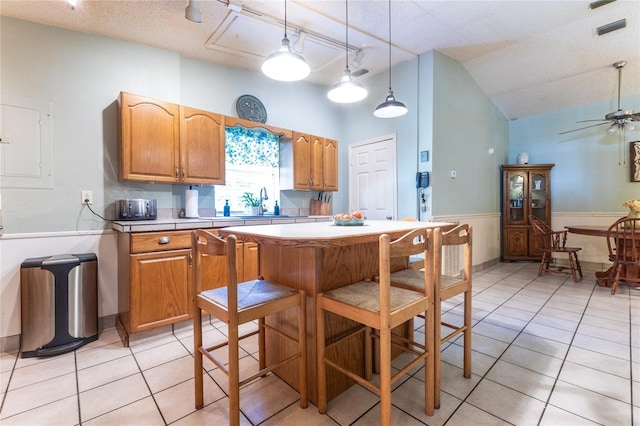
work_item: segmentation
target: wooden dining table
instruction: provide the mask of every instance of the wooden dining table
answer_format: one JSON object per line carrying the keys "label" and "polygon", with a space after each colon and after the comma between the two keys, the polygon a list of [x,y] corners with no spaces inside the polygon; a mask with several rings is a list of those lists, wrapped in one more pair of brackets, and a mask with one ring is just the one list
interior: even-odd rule
{"label": "wooden dining table", "polygon": [[[608,238],[609,226],[585,225],[569,225],[565,227],[568,232],[576,234]],[[613,265],[605,271],[596,271],[595,274],[598,285],[605,287],[610,287],[609,276],[613,266]],[[637,268],[625,268],[622,272],[622,277],[628,276],[631,277],[636,277],[640,276],[640,270]]]}
{"label": "wooden dining table", "polygon": [[[366,220],[362,226],[338,226],[329,221],[325,222],[228,227],[219,229],[218,234],[224,237],[233,234],[240,240],[259,243],[259,271],[264,278],[297,289],[304,289],[307,296],[307,360],[308,394],[311,401],[317,404],[316,303],[319,293],[366,279],[371,279],[378,274],[378,240],[380,235],[387,233],[393,240],[414,229],[421,228],[440,228],[445,231],[455,227],[453,223],[439,222],[421,222]],[[356,336],[345,345],[334,347],[336,359],[356,372],[361,372],[364,367],[364,342],[360,336]],[[327,396],[329,400],[352,386],[356,382],[330,368],[327,372]],[[292,311],[272,316],[267,319],[268,323],[283,332],[292,335],[296,333],[297,314]],[[325,318],[327,339],[348,332],[355,327],[355,323],[340,317],[329,315]],[[288,353],[287,342],[276,334],[266,335],[266,359],[280,359]],[[297,384],[297,369],[281,369],[276,370],[276,374],[295,388]],[[408,260],[399,260],[391,269],[406,269]]]}

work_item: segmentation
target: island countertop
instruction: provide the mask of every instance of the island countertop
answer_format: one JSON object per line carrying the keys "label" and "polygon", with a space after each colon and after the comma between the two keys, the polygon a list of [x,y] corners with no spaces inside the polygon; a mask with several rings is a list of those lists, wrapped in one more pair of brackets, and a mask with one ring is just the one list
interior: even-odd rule
{"label": "island countertop", "polygon": [[248,218],[243,216],[218,217],[202,217],[190,219],[182,218],[159,218],[155,220],[123,221],[114,221],[111,228],[118,232],[127,233],[131,233],[157,231],[166,231],[219,228],[231,226],[241,226],[275,224],[311,223],[322,221],[326,222],[330,220],[331,216],[283,216],[265,215]]}
{"label": "island countertop", "polygon": [[421,228],[441,228],[445,231],[454,227],[454,223],[442,222],[419,222],[376,220],[366,220],[362,226],[339,226],[331,222],[326,222],[260,225],[250,226],[234,226],[223,228],[218,231],[219,235],[224,236],[235,234],[240,240],[286,247],[330,247],[377,242],[380,235],[384,233],[388,234],[393,238],[397,238],[411,230]]}

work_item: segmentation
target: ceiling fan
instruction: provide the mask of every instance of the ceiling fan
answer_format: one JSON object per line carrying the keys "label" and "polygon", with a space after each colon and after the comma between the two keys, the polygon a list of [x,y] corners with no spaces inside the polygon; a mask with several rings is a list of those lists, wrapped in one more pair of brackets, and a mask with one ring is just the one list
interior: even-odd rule
{"label": "ceiling fan", "polygon": [[622,68],[626,65],[626,61],[617,61],[612,66],[618,70],[618,107],[617,111],[606,114],[604,119],[582,120],[576,122],[578,123],[599,121],[600,123],[559,133],[564,134],[593,127],[609,124],[608,133],[613,134],[619,131],[624,131],[633,130],[640,127],[640,113],[635,113],[631,110],[622,110],[620,104],[621,94],[621,80]]}

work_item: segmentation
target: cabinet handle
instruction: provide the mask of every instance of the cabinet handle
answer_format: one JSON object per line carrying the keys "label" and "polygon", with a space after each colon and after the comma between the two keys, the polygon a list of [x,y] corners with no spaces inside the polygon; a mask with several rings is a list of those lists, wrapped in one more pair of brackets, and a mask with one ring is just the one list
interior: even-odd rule
{"label": "cabinet handle", "polygon": [[163,245],[169,244],[170,242],[170,238],[166,236],[162,236],[164,237],[160,237],[158,241],[158,244]]}
{"label": "cabinet handle", "polygon": [[186,177],[185,169],[186,168],[182,167],[182,181],[184,181]]}
{"label": "cabinet handle", "polygon": [[189,268],[192,268],[193,266],[193,256],[191,251],[189,254]]}
{"label": "cabinet handle", "polygon": [[177,166],[175,169],[175,180],[178,181],[179,181],[179,170]]}

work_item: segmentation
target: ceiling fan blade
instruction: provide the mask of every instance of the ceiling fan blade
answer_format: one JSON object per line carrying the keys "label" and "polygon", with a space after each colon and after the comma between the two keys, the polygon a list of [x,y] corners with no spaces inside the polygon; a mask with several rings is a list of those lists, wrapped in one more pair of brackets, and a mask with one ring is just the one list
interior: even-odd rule
{"label": "ceiling fan blade", "polygon": [[[558,134],[561,135],[577,131],[586,129],[588,128],[600,126],[605,124],[609,124],[610,122],[607,121],[607,122],[596,124],[593,125],[580,128],[567,131],[565,131]],[[595,121],[593,120],[586,120],[589,121]]]}
{"label": "ceiling fan blade", "polygon": [[610,120],[596,119],[592,119],[588,120],[584,120],[576,121],[577,123],[588,122],[600,121],[601,122],[610,122]]}
{"label": "ceiling fan blade", "polygon": [[632,114],[629,115],[629,119],[632,121],[640,121],[640,112]]}

